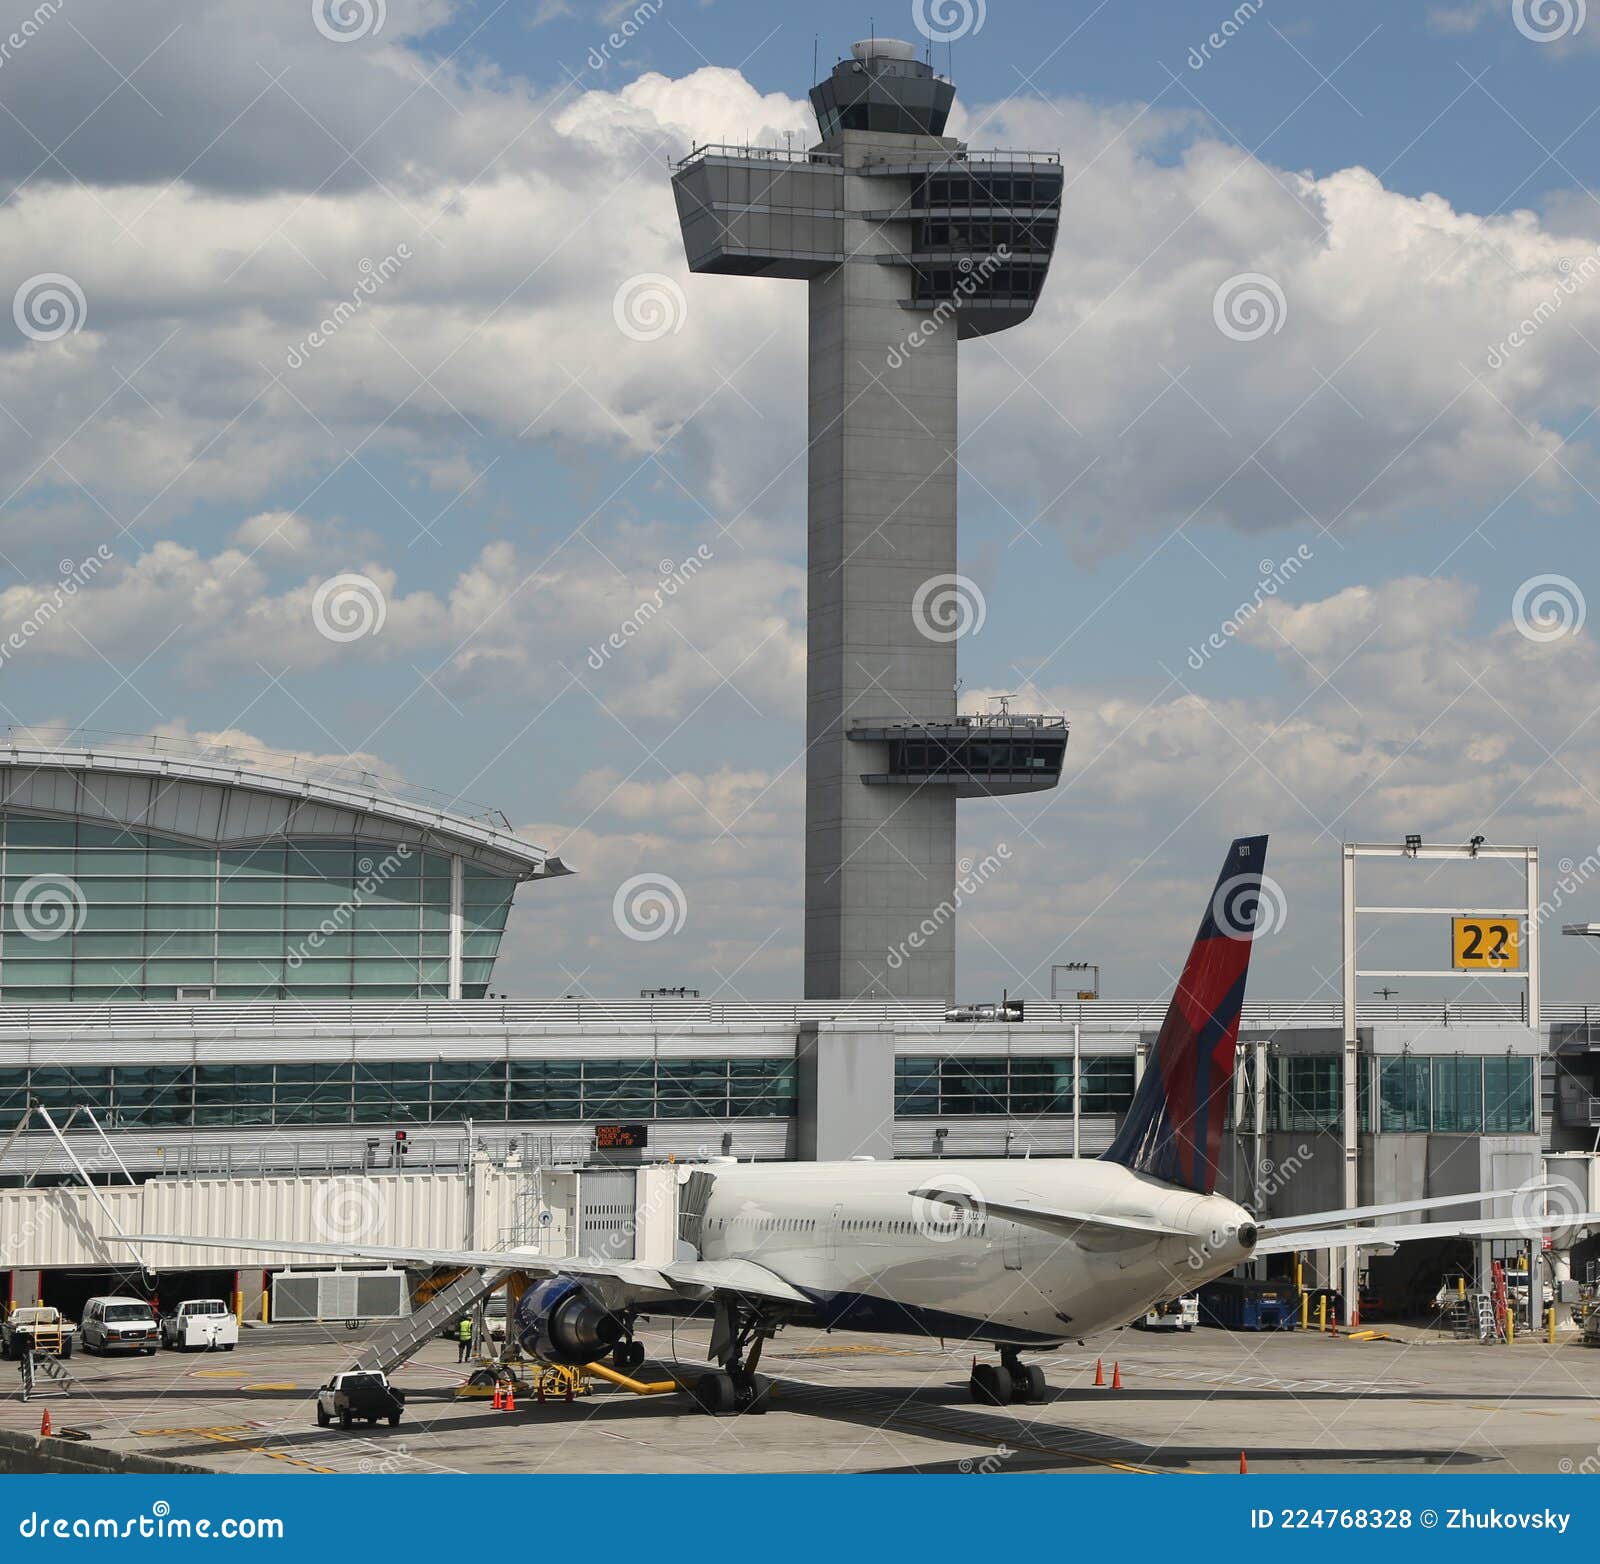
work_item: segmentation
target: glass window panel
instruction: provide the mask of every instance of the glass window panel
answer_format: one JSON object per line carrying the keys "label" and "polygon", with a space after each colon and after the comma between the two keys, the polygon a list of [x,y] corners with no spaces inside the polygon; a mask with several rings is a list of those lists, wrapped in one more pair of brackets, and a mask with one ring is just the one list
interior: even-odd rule
{"label": "glass window panel", "polygon": [[218,983],[243,984],[273,983],[283,980],[283,963],[274,961],[241,959],[237,960],[219,960],[216,965],[216,975]]}
{"label": "glass window panel", "polygon": [[1483,1126],[1483,1061],[1481,1057],[1435,1057],[1432,1062],[1432,1126],[1435,1131],[1446,1133],[1481,1133]]}
{"label": "glass window panel", "polygon": [[305,878],[283,881],[283,899],[292,906],[316,906],[323,907],[351,904],[352,888],[348,880]]}
{"label": "glass window panel", "polygon": [[5,816],[6,846],[73,846],[75,841],[75,827],[73,821],[33,817],[13,813]]}
{"label": "glass window panel", "polygon": [[70,876],[80,872],[74,852],[70,849],[20,849],[8,846],[6,854],[6,868],[8,875],[20,879],[39,874],[53,873]]}
{"label": "glass window panel", "polygon": [[354,852],[352,846],[331,847],[291,842],[286,845],[285,872],[291,876],[309,876],[350,881],[354,869]]}
{"label": "glass window panel", "polygon": [[146,952],[149,957],[175,958],[180,957],[208,957],[214,953],[215,937],[210,931],[153,931],[146,941]]}
{"label": "glass window panel", "polygon": [[224,930],[282,930],[284,926],[284,913],[280,906],[224,905],[218,909],[218,926]]}
{"label": "glass window panel", "polygon": [[90,897],[81,928],[88,932],[101,932],[143,928],[146,923],[144,909],[136,905],[107,906]]}
{"label": "glass window panel", "polygon": [[1379,1082],[1380,1108],[1380,1130],[1387,1132],[1426,1132],[1430,1126],[1429,1097],[1430,1067],[1427,1057],[1404,1055],[1380,1059]]}
{"label": "glass window panel", "polygon": [[284,882],[279,879],[235,874],[220,881],[218,888],[219,899],[224,903],[245,904],[282,904],[285,899]]}
{"label": "glass window panel", "polygon": [[222,849],[218,854],[220,869],[224,877],[241,876],[252,877],[266,875],[281,877],[284,872],[285,849],[278,845]]}
{"label": "glass window panel", "polygon": [[151,930],[209,930],[215,926],[217,909],[209,904],[186,905],[177,903],[153,906],[143,910],[145,920]]}
{"label": "glass window panel", "polygon": [[1086,1113],[1124,1113],[1131,1104],[1134,1090],[1134,1064],[1130,1058],[1091,1058],[1083,1061],[1083,1081],[1081,1097],[1081,1110]]}
{"label": "glass window panel", "polygon": [[213,978],[213,966],[209,960],[149,960],[146,964],[146,982],[153,985],[170,986],[181,984],[211,985]]}
{"label": "glass window panel", "polygon": [[143,954],[144,936],[142,932],[127,931],[114,933],[99,934],[79,933],[74,940],[74,954],[77,958],[138,956]]}
{"label": "glass window panel", "polygon": [[900,1115],[935,1115],[938,1111],[938,1060],[927,1057],[896,1058],[895,1075],[896,1113]]}
{"label": "glass window panel", "polygon": [[175,903],[213,903],[216,899],[216,884],[210,876],[153,878],[148,881],[148,899],[152,904]]}
{"label": "glass window panel", "polygon": [[212,878],[215,872],[216,856],[212,850],[197,847],[163,846],[158,844],[152,846],[147,855],[147,872],[152,875],[163,876],[180,875],[193,878]]}
{"label": "glass window panel", "polygon": [[365,905],[353,908],[352,927],[358,932],[415,932],[419,927],[419,915],[416,908],[409,906],[380,906]]}
{"label": "glass window panel", "polygon": [[1487,1133],[1516,1134],[1532,1133],[1536,1128],[1534,1111],[1535,1091],[1535,1061],[1527,1057],[1501,1056],[1484,1058],[1484,1128]]}

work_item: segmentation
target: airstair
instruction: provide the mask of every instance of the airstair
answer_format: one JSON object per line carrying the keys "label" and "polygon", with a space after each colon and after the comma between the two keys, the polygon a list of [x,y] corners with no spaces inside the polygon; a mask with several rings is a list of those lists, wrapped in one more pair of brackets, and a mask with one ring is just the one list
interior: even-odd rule
{"label": "airstair", "polygon": [[357,1366],[388,1374],[410,1358],[425,1342],[438,1335],[506,1281],[511,1271],[474,1269],[468,1271],[432,1297],[422,1308],[388,1325],[363,1347]]}

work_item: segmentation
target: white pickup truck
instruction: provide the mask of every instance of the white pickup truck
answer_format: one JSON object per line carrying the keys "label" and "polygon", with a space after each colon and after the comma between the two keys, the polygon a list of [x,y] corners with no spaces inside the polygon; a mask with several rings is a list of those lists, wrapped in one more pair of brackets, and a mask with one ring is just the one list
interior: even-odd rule
{"label": "white pickup truck", "polygon": [[163,1316],[160,1322],[160,1338],[164,1346],[178,1350],[207,1350],[219,1348],[225,1351],[233,1350],[239,1339],[238,1321],[224,1301],[219,1299],[194,1299],[180,1303],[174,1311]]}

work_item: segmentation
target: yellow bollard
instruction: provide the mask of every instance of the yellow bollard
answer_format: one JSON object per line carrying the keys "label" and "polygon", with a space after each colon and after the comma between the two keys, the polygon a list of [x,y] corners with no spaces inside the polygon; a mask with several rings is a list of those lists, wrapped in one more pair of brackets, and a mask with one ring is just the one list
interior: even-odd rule
{"label": "yellow bollard", "polygon": [[1301,1301],[1301,1316],[1300,1329],[1309,1330],[1309,1294],[1303,1290],[1300,1295]]}
{"label": "yellow bollard", "polygon": [[1508,1345],[1514,1344],[1515,1336],[1515,1312],[1508,1307],[1505,1318],[1506,1326],[1506,1340]]}
{"label": "yellow bollard", "polygon": [[1325,1293],[1319,1298],[1318,1327],[1319,1333],[1325,1333],[1327,1322],[1327,1297]]}
{"label": "yellow bollard", "polygon": [[1457,1283],[1458,1298],[1464,1298],[1466,1294],[1465,1276],[1458,1276]]}
{"label": "yellow bollard", "polygon": [[1557,1310],[1552,1307],[1547,1310],[1547,1336],[1550,1344],[1555,1344],[1557,1333]]}

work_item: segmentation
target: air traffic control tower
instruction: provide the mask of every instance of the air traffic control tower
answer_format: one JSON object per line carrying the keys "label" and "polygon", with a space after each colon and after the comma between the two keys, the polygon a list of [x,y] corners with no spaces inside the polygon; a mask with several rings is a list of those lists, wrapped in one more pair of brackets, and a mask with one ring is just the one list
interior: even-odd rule
{"label": "air traffic control tower", "polygon": [[955,92],[907,42],[862,41],[810,92],[823,139],[810,151],[706,145],[676,167],[674,188],[689,264],[693,272],[806,280],[809,292],[808,644],[805,902],[805,997],[952,1000],[955,996],[956,800],[1052,788],[1060,777],[1068,731],[1060,718],[956,716],[956,640],[982,608],[957,575],[957,341],[1021,324],[1039,299],[1057,231],[1064,177],[1056,155],[974,152],[943,134]]}

